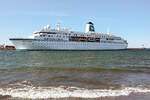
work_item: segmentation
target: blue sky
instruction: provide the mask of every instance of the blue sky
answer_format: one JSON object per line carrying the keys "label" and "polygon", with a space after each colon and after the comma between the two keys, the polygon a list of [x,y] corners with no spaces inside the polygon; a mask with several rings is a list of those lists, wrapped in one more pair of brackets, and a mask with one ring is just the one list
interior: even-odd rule
{"label": "blue sky", "polygon": [[33,31],[37,30],[42,29],[45,25],[50,24],[51,27],[55,27],[55,24],[58,19],[62,20],[61,21],[61,26],[71,28],[72,30],[81,31],[85,32],[85,25],[89,20],[94,22],[96,30],[96,32],[99,32],[106,33],[106,28],[108,27],[110,28],[110,32],[114,34],[122,37],[128,40],[129,46],[130,47],[143,47],[140,45],[144,44],[145,46],[150,48],[150,0],[0,0],[0,44],[11,44],[11,43],[8,38],[15,37],[28,37],[28,36],[33,34]]}

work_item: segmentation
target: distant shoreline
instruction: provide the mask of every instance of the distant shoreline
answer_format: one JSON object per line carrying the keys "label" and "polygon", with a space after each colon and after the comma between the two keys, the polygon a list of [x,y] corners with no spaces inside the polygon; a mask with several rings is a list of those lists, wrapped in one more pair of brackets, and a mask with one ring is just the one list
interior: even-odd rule
{"label": "distant shoreline", "polygon": [[16,50],[15,46],[11,46],[5,45],[7,46],[2,46],[1,45],[0,50]]}
{"label": "distant shoreline", "polygon": [[149,48],[126,48],[126,50],[142,50],[147,49]]}

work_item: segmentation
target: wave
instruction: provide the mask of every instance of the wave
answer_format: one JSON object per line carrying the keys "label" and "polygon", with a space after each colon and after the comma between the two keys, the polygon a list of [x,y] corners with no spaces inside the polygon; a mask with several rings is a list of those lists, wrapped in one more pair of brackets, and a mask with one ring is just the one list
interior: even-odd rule
{"label": "wave", "polygon": [[26,84],[26,83],[18,84],[18,83],[15,85],[20,85],[24,84],[23,85],[22,87],[2,88],[0,88],[0,96],[5,97],[21,98],[32,99],[40,99],[57,98],[65,98],[69,97],[86,98],[98,98],[103,97],[120,96],[127,96],[131,94],[132,93],[150,93],[150,89],[146,88],[135,87],[123,87],[119,89],[114,90],[112,89],[90,89],[74,87],[61,86],[57,87],[35,87],[32,85]]}
{"label": "wave", "polygon": [[53,70],[60,71],[105,71],[120,72],[126,72],[141,73],[150,73],[150,71],[147,69],[150,69],[150,67],[142,67],[144,66],[140,67],[130,66],[119,68],[114,68],[104,67],[106,68],[102,67],[99,68],[95,67],[39,67],[35,66],[31,67],[25,66],[23,66],[21,67],[5,68],[0,68],[0,71],[10,71],[8,72],[15,71],[34,71],[38,70],[39,72],[39,70],[44,71],[42,70],[47,71],[55,71]]}

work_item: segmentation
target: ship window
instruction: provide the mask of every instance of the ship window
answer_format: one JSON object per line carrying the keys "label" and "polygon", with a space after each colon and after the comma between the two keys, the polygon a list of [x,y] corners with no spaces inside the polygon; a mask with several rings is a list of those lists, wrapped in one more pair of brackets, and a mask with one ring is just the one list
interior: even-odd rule
{"label": "ship window", "polygon": [[77,36],[77,34],[74,34],[74,36]]}
{"label": "ship window", "polygon": [[80,36],[85,36],[83,34]]}

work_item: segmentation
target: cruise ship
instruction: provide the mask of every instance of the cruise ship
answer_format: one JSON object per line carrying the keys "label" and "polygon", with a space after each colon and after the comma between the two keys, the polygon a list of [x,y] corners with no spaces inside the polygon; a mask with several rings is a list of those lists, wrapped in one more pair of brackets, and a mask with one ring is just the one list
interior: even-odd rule
{"label": "cruise ship", "polygon": [[106,34],[95,32],[94,24],[92,22],[88,22],[86,25],[86,27],[85,32],[82,32],[72,31],[68,29],[61,29],[60,26],[60,22],[57,22],[56,26],[58,27],[56,29],[52,29],[50,26],[50,25],[45,26],[42,30],[34,32],[35,33],[31,36],[27,38],[11,38],[9,39],[14,45],[16,49],[21,50],[117,50],[126,49],[128,45],[127,41],[122,38],[118,36],[113,35],[108,32]]}

